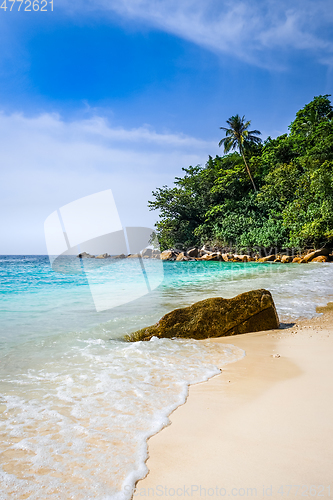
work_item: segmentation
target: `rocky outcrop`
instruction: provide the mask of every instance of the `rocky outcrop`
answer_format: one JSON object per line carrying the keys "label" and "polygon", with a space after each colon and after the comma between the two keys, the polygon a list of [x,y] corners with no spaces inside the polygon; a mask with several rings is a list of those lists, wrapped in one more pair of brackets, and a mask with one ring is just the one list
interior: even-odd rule
{"label": "rocky outcrop", "polygon": [[281,263],[291,263],[293,261],[293,257],[288,255],[282,255],[281,259]]}
{"label": "rocky outcrop", "polygon": [[276,259],[276,255],[272,255],[274,254],[264,257],[258,259],[258,262],[272,262]]}
{"label": "rocky outcrop", "polygon": [[328,257],[329,255],[329,251],[327,248],[324,248],[311,252],[304,256],[304,258],[303,258],[305,263],[311,262],[314,259],[321,256],[325,256]]}
{"label": "rocky outcrop", "polygon": [[160,258],[162,260],[174,260],[176,258],[176,254],[171,250],[166,250],[161,253]]}
{"label": "rocky outcrop", "polygon": [[211,252],[213,253],[208,253],[197,259],[197,260],[210,261],[218,261],[222,259],[222,255],[216,252]]}
{"label": "rocky outcrop", "polygon": [[247,255],[241,255],[235,254],[237,255],[233,255],[233,259],[232,260],[236,262],[249,262],[254,260],[251,256]]}
{"label": "rocky outcrop", "polygon": [[279,328],[279,320],[271,294],[268,290],[261,289],[244,293],[230,299],[218,298],[210,298],[196,303],[191,306],[174,310],[162,317],[156,324],[133,333],[125,338],[129,341],[149,340],[155,336],[161,338],[185,338],[204,339],[212,337],[220,337]]}
{"label": "rocky outcrop", "polygon": [[232,259],[232,256],[230,254],[224,253],[222,255],[222,259],[226,262],[227,262]]}
{"label": "rocky outcrop", "polygon": [[331,257],[329,254],[330,249],[324,248],[314,251],[308,251],[308,254],[295,257],[293,255],[283,254],[272,254],[260,258],[258,254],[254,255],[225,253],[224,249],[220,250],[216,248],[212,249],[206,246],[199,249],[195,247],[187,251],[182,251],[173,248],[166,250],[161,253],[159,251],[146,249],[144,257],[145,259],[148,255],[154,258],[161,258],[162,260],[175,261],[181,262],[190,260],[209,261],[242,262],[249,262],[254,261],[262,263],[268,262],[283,263],[303,263],[310,262],[314,259],[320,256],[327,257],[327,260],[320,260],[320,262],[329,262],[333,261],[333,254]]}
{"label": "rocky outcrop", "polygon": [[158,250],[157,249],[145,248],[141,253],[142,258],[146,259],[149,258],[160,258],[161,252]]}
{"label": "rocky outcrop", "polygon": [[153,254],[153,250],[149,248],[144,249],[141,253],[142,257],[145,258],[151,258]]}
{"label": "rocky outcrop", "polygon": [[175,260],[179,262],[188,261],[190,261],[201,260],[199,259],[192,258],[186,255],[185,253],[181,252],[182,253],[178,254],[177,258]]}
{"label": "rocky outcrop", "polygon": [[198,248],[193,248],[189,250],[188,249],[187,254],[188,256],[194,258],[198,257],[199,252]]}
{"label": "rocky outcrop", "polygon": [[316,257],[311,260],[311,262],[329,262],[329,258],[326,256],[322,255],[317,257]]}
{"label": "rocky outcrop", "polygon": [[101,254],[97,256],[84,252],[77,255],[78,258],[90,258],[103,259],[110,258],[114,259],[137,258],[141,257],[145,259],[159,259],[169,261],[177,261],[179,262],[197,260],[204,261],[246,262],[257,261],[257,262],[294,263],[323,262],[333,262],[333,255],[329,255],[330,249],[324,248],[314,251],[309,251],[306,255],[294,257],[287,255],[270,255],[263,257],[239,254],[223,253],[220,251],[210,250],[206,247],[199,249],[195,247],[186,252],[175,249],[171,249],[160,252],[160,250],[148,248],[144,249],[141,253],[125,255],[125,254],[111,256],[107,253]]}
{"label": "rocky outcrop", "polygon": [[95,256],[94,255],[90,255],[90,254],[86,252],[83,252],[77,255],[78,258],[95,258]]}

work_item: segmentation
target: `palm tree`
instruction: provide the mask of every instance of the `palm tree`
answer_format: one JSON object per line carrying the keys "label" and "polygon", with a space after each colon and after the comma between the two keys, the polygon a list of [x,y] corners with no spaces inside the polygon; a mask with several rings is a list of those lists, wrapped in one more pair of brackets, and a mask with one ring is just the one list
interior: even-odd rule
{"label": "palm tree", "polygon": [[250,170],[246,161],[244,151],[248,145],[253,144],[257,144],[261,142],[261,139],[256,135],[261,135],[261,132],[257,130],[248,131],[251,121],[245,121],[245,116],[241,117],[237,114],[226,121],[230,128],[222,127],[219,128],[226,132],[226,137],[222,139],[219,143],[220,148],[224,144],[224,153],[228,153],[231,149],[232,150],[238,149],[243,158],[247,171],[252,183],[254,189],[256,192],[256,187],[251,174]]}

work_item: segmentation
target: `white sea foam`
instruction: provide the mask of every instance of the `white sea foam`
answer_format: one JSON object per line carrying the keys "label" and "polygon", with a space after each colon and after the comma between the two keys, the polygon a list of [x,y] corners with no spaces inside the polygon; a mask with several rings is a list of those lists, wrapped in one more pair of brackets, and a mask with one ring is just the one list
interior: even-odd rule
{"label": "white sea foam", "polygon": [[241,358],[245,352],[232,346],[217,344],[209,341],[153,339],[149,342],[129,343],[92,338],[74,343],[68,351],[52,356],[37,367],[17,372],[16,377],[2,375],[1,386],[3,395],[1,407],[2,498],[7,500],[29,494],[29,500],[74,498],[78,500],[115,498],[125,500],[134,484],[148,472],[145,463],[147,456],[147,438],[157,432],[168,423],[168,415],[186,399],[189,384],[201,382],[219,373],[223,365]]}
{"label": "white sea foam", "polygon": [[[224,364],[239,359],[245,353],[233,347],[207,341],[158,339],[131,344],[120,341],[125,334],[155,322],[168,311],[213,296],[228,298],[252,289],[265,288],[271,291],[282,321],[314,316],[316,305],[324,305],[333,298],[333,264],[274,264],[202,262],[165,262],[165,282],[151,294],[127,305],[100,313],[94,309],[88,285],[83,276],[71,276],[52,273],[44,257],[30,257],[26,259],[10,258],[0,259],[0,280],[2,284],[0,355],[0,406],[1,500],[27,498],[31,500],[58,499],[93,500],[127,500],[125,486],[133,486],[135,481],[146,474],[147,438],[167,424],[170,412],[185,401],[189,384],[203,381],[216,374]],[[131,274],[132,262],[124,260],[116,264],[123,273]]]}

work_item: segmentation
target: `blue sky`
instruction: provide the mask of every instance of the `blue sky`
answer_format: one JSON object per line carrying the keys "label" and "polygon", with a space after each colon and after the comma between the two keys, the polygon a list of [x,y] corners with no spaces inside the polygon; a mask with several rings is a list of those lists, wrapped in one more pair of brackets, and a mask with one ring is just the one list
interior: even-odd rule
{"label": "blue sky", "polygon": [[244,114],[265,137],[284,133],[297,110],[317,95],[333,92],[333,3],[329,0],[260,1],[192,0],[108,0],[80,1],[54,0],[54,10],[46,12],[17,12],[18,4],[14,3],[12,11],[0,9],[0,155],[1,180],[0,185],[1,230],[0,253],[45,253],[43,222],[57,208],[76,199],[108,188],[112,188],[123,225],[153,225],[157,215],[147,211],[147,202],[154,188],[171,183],[182,167],[205,162],[209,154],[219,154],[220,128],[233,113]]}

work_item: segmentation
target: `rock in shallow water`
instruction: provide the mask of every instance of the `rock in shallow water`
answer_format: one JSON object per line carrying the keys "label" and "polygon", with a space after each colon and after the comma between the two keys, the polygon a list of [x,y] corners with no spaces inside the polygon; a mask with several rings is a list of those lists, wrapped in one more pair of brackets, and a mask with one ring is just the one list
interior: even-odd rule
{"label": "rock in shallow water", "polygon": [[79,258],[95,258],[95,255],[90,255],[89,253],[85,252],[81,253],[76,256]]}
{"label": "rock in shallow water", "polygon": [[163,260],[173,260],[177,257],[176,256],[173,251],[169,250],[164,250],[160,255],[160,259]]}
{"label": "rock in shallow water", "polygon": [[100,255],[99,255],[94,258],[99,259],[111,258],[111,256],[109,254],[105,253]]}
{"label": "rock in shallow water", "polygon": [[258,259],[258,262],[272,262],[276,259],[276,255],[273,254],[265,257],[263,257]]}
{"label": "rock in shallow water", "polygon": [[318,256],[312,259],[311,262],[329,262],[329,258],[327,256],[321,255],[322,256]]}
{"label": "rock in shallow water", "polygon": [[204,339],[214,337],[228,336],[245,333],[275,329],[279,327],[279,320],[271,293],[263,288],[244,293],[230,299],[216,298],[211,298],[200,301],[188,307],[173,310],[165,315],[154,325],[144,328],[126,336],[126,340],[131,341],[149,340],[154,336],[161,338],[185,338]]}
{"label": "rock in shallow water", "polygon": [[311,252],[308,254],[304,256],[304,262],[307,263],[312,261],[318,257],[320,256],[324,256],[328,257],[329,255],[329,251],[327,248],[324,248]]}

